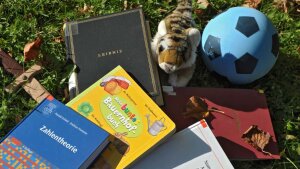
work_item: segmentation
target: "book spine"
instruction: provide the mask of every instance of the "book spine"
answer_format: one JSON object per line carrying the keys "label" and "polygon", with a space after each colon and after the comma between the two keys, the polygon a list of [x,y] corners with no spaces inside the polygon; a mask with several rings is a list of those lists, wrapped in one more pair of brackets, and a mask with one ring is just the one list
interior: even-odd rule
{"label": "book spine", "polygon": [[[72,58],[73,54],[71,49],[70,32],[70,25],[67,23],[65,23],[64,28],[65,41],[66,51],[66,57],[67,61],[69,59],[73,61],[74,64],[73,56]],[[69,94],[70,100],[74,98],[75,96],[76,98],[76,76],[75,72],[73,72],[70,77],[68,83]]]}
{"label": "book spine", "polygon": [[161,83],[159,77],[158,68],[157,70],[157,65],[153,58],[152,48],[150,44],[151,44],[151,32],[150,25],[149,21],[145,21],[145,27],[147,34],[146,39],[148,43],[148,47],[150,51],[150,57],[151,59],[149,64],[152,64],[154,68],[153,69],[154,75],[154,79],[156,86],[156,88],[157,92],[155,93],[150,94],[151,98],[160,106],[163,106],[164,104],[164,102],[162,94]]}
{"label": "book spine", "polygon": [[66,59],[72,59],[72,54],[70,48],[70,37],[69,28],[69,24],[67,23],[65,23],[63,27],[65,39],[66,53]]}
{"label": "book spine", "polygon": [[158,88],[159,85],[160,87],[160,81],[158,79],[158,73],[157,69],[154,68],[155,67],[156,67],[156,63],[155,63],[152,55],[151,44],[150,46],[151,41],[152,37],[151,39],[150,25],[149,21],[145,21],[145,28],[146,34],[145,39],[147,43],[145,44],[149,50],[149,54],[150,58],[149,61],[149,65],[152,65],[153,68],[150,70],[154,71],[153,72],[154,76],[153,76],[155,85],[154,88],[155,88],[153,93],[152,91],[150,94],[152,96],[157,96],[161,94],[158,91],[159,86]]}

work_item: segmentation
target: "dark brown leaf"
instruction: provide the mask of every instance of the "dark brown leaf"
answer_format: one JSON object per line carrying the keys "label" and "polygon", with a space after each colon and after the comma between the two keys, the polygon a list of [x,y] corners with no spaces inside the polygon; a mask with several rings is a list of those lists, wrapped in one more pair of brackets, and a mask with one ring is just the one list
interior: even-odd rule
{"label": "dark brown leaf", "polygon": [[21,115],[17,115],[15,118],[15,123],[18,123],[23,119],[19,116]]}
{"label": "dark brown leaf", "polygon": [[268,145],[272,137],[269,133],[264,131],[260,129],[259,129],[257,125],[252,125],[242,136],[243,139],[252,146],[259,151],[263,152],[263,153],[268,155],[272,155],[271,153],[264,151],[265,146]]}
{"label": "dark brown leaf", "polygon": [[224,114],[224,112],[219,110],[215,108],[208,108],[208,104],[204,101],[206,100],[201,98],[202,97],[193,96],[191,97],[190,97],[188,102],[186,106],[186,111],[182,114],[186,117],[192,117],[197,119],[198,120],[204,119],[205,118],[209,116],[211,112],[216,112]]}
{"label": "dark brown leaf", "polygon": [[208,116],[209,114],[208,106],[206,102],[199,97],[193,96],[189,99],[189,100],[186,106],[186,112],[184,114],[185,117],[193,117],[197,119],[202,119]]}
{"label": "dark brown leaf", "polygon": [[42,41],[41,37],[39,37],[33,42],[27,43],[24,48],[24,58],[25,62],[37,58],[40,52],[40,46],[42,43]]}
{"label": "dark brown leaf", "polygon": [[195,9],[194,12],[199,20],[202,20],[202,18],[204,11],[203,9]]}

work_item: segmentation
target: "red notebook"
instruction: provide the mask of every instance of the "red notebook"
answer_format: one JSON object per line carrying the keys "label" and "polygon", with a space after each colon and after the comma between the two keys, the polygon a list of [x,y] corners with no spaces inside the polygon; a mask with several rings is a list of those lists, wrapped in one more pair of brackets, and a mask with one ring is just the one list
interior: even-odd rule
{"label": "red notebook", "polygon": [[[185,110],[186,104],[191,96],[197,96],[204,98],[210,109],[211,108],[217,108],[217,109],[225,112],[226,115],[214,112],[206,119],[212,131],[221,145],[229,159],[234,160],[273,159],[280,159],[277,143],[270,116],[266,100],[265,95],[254,90],[246,89],[205,88],[191,87],[180,87],[174,88],[170,87],[168,93],[164,92],[164,97],[165,105],[163,109],[166,113],[176,124],[177,132],[184,129],[197,121],[196,119],[190,118],[184,118],[183,113]],[[269,132],[272,137],[270,142],[264,149],[272,154],[272,156],[266,155],[252,147],[241,138],[242,134],[252,125],[256,125],[261,129],[267,132]]]}

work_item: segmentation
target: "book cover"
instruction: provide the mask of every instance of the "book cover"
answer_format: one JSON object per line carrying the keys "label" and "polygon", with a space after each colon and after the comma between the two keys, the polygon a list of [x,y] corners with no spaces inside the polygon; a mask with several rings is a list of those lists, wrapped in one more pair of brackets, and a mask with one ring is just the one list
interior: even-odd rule
{"label": "book cover", "polygon": [[75,80],[72,82],[76,90],[76,95],[83,91],[111,70],[120,64],[134,78],[146,92],[152,96],[163,95],[159,91],[160,87],[160,83],[157,70],[157,65],[154,64],[151,54],[149,39],[142,9],[135,9],[92,18],[69,22],[66,23],[65,34],[67,53],[68,57],[72,59],[74,63],[78,66],[79,70],[74,76]]}
{"label": "book cover", "polygon": [[53,98],[54,97],[50,96],[43,101],[12,130],[1,140],[0,147],[0,168],[60,168],[64,169],[77,168],[87,168],[108,143],[109,133],[108,133],[79,114]]}
{"label": "book cover", "polygon": [[[166,113],[176,124],[177,132],[184,129],[197,121],[197,119],[191,118],[185,118],[183,114],[186,110],[186,105],[188,102],[190,97],[195,96],[203,98],[208,105],[209,108],[215,108],[225,112],[225,114],[214,112],[211,113],[206,119],[210,127],[229,159],[239,160],[272,159],[279,159],[280,157],[277,142],[272,123],[265,95],[255,90],[249,89],[216,88],[183,87],[164,87],[164,94],[165,106],[162,108]],[[271,156],[264,154],[251,146],[242,139],[243,133],[252,125],[256,125],[261,129],[269,133],[272,137],[271,142],[265,147],[265,151],[271,152]]]}
{"label": "book cover", "polygon": [[151,149],[175,131],[175,125],[172,121],[138,85],[121,66],[118,66],[68,103],[67,106],[69,106],[83,115],[104,129],[129,145],[129,146],[119,163],[115,164],[112,153],[116,151],[109,153],[104,152],[104,161],[112,166],[117,166],[114,168],[123,168],[127,167],[146,152]]}
{"label": "book cover", "polygon": [[197,122],[172,136],[164,143],[160,145],[148,155],[144,157],[135,164],[131,169],[151,169],[155,168],[164,169],[198,169],[202,168],[213,169],[234,169],[231,163],[224,152],[210,129],[204,119],[199,122]]}

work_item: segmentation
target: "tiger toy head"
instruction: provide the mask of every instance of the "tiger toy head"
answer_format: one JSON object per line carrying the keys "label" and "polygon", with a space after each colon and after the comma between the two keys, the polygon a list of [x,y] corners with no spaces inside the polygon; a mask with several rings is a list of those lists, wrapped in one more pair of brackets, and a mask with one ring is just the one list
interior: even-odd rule
{"label": "tiger toy head", "polygon": [[172,73],[178,69],[186,59],[186,58],[185,54],[188,48],[186,37],[179,37],[175,35],[177,34],[167,34],[163,36],[162,36],[159,40],[155,51],[158,57],[158,61],[159,67],[165,71],[167,73]]}
{"label": "tiger toy head", "polygon": [[200,33],[198,29],[194,28],[190,28],[186,29],[179,33],[167,32],[165,22],[161,21],[158,27],[158,31],[152,42],[152,51],[154,55],[154,59],[158,62],[159,67],[167,73],[169,74],[174,72],[177,70],[191,66],[195,62],[196,58],[196,49],[200,41]]}
{"label": "tiger toy head", "polygon": [[188,55],[188,46],[187,37],[182,36],[178,38],[178,35],[174,34],[167,34],[163,36],[159,39],[159,40],[155,51],[158,57],[158,63],[161,69],[162,69],[167,73],[172,73],[182,66],[182,64],[187,61]]}

